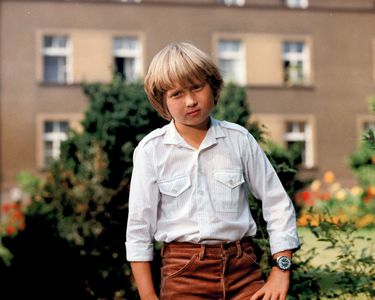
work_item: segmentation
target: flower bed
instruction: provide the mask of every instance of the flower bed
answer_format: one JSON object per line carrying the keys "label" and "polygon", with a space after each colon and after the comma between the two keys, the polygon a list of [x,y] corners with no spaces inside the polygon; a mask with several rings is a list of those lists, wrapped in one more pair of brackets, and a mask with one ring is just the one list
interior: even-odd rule
{"label": "flower bed", "polygon": [[335,224],[342,223],[353,222],[357,228],[371,227],[375,227],[375,186],[369,186],[366,190],[357,185],[349,188],[345,187],[335,180],[334,172],[328,171],[324,175],[322,180],[314,180],[308,188],[301,192],[296,194],[295,199],[296,203],[302,206],[298,222],[298,226],[306,226],[310,223],[311,225],[316,226],[322,221],[328,221]]}
{"label": "flower bed", "polygon": [[25,229],[25,220],[23,212],[21,203],[17,202],[10,202],[4,203],[1,207],[1,213],[0,232],[0,236],[10,236],[14,235],[19,231]]}

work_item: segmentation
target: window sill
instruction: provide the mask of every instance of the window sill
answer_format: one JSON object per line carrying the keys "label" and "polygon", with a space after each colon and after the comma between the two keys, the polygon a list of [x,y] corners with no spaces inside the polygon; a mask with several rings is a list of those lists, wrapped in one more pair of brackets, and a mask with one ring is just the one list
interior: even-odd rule
{"label": "window sill", "polygon": [[319,167],[316,165],[309,167],[307,167],[303,165],[302,165],[298,167],[298,171],[310,172],[314,172],[319,171]]}
{"label": "window sill", "polygon": [[39,82],[38,85],[42,87],[78,87],[82,86],[82,83],[69,83],[47,82]]}
{"label": "window sill", "polygon": [[308,5],[307,7],[297,6],[290,6],[286,5],[285,8],[293,10],[306,10],[308,9]]}
{"label": "window sill", "polygon": [[313,85],[263,85],[247,84],[246,87],[250,89],[266,89],[285,90],[301,90],[310,91],[315,90],[315,86]]}

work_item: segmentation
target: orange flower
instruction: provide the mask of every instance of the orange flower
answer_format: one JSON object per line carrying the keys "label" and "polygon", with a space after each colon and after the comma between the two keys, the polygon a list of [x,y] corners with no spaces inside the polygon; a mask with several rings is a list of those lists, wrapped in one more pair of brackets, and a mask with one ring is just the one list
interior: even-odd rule
{"label": "orange flower", "polygon": [[375,186],[369,186],[367,190],[367,195],[370,197],[375,197]]}
{"label": "orange flower", "polygon": [[360,219],[356,221],[356,225],[359,229],[360,228],[370,225],[374,225],[375,223],[375,219],[374,215],[370,214],[367,214]]}
{"label": "orange flower", "polygon": [[320,190],[319,189],[321,188],[321,182],[318,180],[314,180],[311,184],[311,190],[316,192]]}
{"label": "orange flower", "polygon": [[25,221],[23,220],[19,222],[18,227],[19,230],[24,230],[25,228]]}
{"label": "orange flower", "polygon": [[14,203],[4,203],[2,206],[2,212],[6,214],[7,213],[11,210],[16,208],[16,204]]}
{"label": "orange flower", "polygon": [[322,192],[319,196],[321,200],[327,200],[331,198],[331,194],[328,192]]}
{"label": "orange flower", "polygon": [[324,174],[323,178],[326,183],[330,183],[334,182],[335,178],[335,174],[331,171],[326,171]]}
{"label": "orange flower", "polygon": [[12,214],[12,219],[15,220],[23,220],[24,217],[21,211],[17,210],[15,210]]}

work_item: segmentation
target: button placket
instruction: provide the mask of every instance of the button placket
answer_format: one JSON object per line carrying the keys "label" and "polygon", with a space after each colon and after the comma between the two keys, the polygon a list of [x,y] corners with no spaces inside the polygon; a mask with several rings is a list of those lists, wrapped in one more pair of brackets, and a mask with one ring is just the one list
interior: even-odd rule
{"label": "button placket", "polygon": [[198,151],[196,155],[196,163],[197,177],[196,175],[197,180],[196,184],[197,192],[199,196],[203,196],[203,189],[202,191],[201,186],[200,182],[201,182],[200,178],[202,174],[202,171],[199,162],[199,157],[200,151]]}

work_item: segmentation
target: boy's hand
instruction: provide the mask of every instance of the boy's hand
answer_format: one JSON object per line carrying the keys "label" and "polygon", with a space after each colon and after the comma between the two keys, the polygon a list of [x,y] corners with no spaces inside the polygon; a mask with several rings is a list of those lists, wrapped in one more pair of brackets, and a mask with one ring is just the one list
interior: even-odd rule
{"label": "boy's hand", "polygon": [[288,292],[290,281],[290,275],[291,271],[283,271],[277,267],[273,267],[265,285],[252,296],[249,300],[256,300],[260,299],[265,300],[285,300]]}

